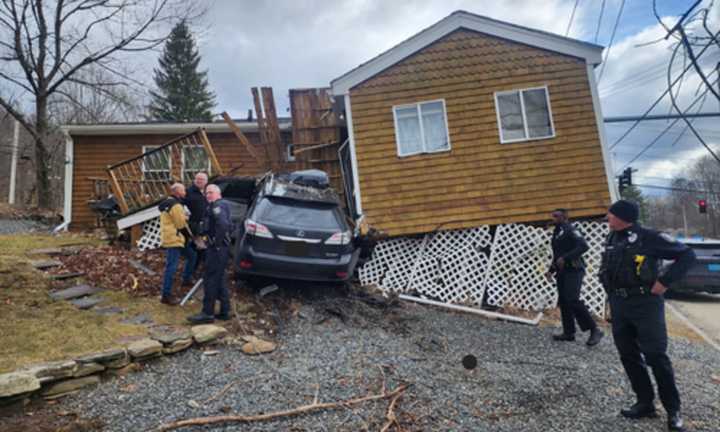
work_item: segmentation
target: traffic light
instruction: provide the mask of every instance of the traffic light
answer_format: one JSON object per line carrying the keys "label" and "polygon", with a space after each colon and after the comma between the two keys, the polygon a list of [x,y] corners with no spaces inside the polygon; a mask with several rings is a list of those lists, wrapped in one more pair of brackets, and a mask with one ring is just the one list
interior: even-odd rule
{"label": "traffic light", "polygon": [[624,170],[622,174],[618,176],[619,190],[620,193],[623,194],[622,193],[626,187],[628,187],[632,185],[632,169],[633,168],[629,167]]}
{"label": "traffic light", "polygon": [[699,213],[704,214],[708,213],[707,212],[707,204],[706,200],[702,199],[700,200],[698,200],[698,207]]}

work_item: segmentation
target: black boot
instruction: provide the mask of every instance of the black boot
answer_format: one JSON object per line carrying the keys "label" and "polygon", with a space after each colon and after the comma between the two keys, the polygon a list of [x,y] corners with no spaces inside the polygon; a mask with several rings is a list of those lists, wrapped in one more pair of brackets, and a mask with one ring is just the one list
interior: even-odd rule
{"label": "black boot", "polygon": [[214,321],[214,316],[212,315],[208,315],[204,313],[199,313],[199,314],[187,317],[186,320],[193,324],[204,324],[213,323]]}
{"label": "black boot", "polygon": [[553,340],[558,341],[575,341],[575,335],[562,333],[560,334],[556,334],[552,336]]}
{"label": "black boot", "polygon": [[598,327],[596,327],[592,329],[589,337],[586,343],[587,346],[593,346],[598,344],[602,338],[603,338],[604,334]]}
{"label": "black boot", "polygon": [[685,431],[684,427],[684,423],[679,411],[674,413],[668,413],[668,418],[667,422],[669,431],[677,431],[681,432]]}
{"label": "black boot", "polygon": [[626,418],[633,419],[638,419],[647,417],[652,418],[657,417],[657,414],[654,405],[640,402],[637,402],[632,406],[628,409],[621,410],[621,415]]}

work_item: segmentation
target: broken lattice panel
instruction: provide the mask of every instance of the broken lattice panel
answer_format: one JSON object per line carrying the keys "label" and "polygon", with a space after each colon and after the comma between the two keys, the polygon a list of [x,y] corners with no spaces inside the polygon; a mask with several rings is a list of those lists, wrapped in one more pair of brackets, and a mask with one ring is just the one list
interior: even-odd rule
{"label": "broken lattice panel", "polygon": [[[527,310],[541,310],[557,306],[557,290],[554,282],[549,281],[543,276],[549,267],[552,254],[550,245],[551,231],[526,225],[511,224],[498,226],[493,240],[488,226],[461,230],[443,231],[428,235],[423,239],[396,238],[382,242],[376,247],[372,258],[359,270],[361,283],[365,285],[373,284],[388,292],[403,292],[414,291],[423,296],[448,303],[481,305],[484,297],[488,304],[499,306],[511,306]],[[603,241],[607,233],[607,224],[595,222],[580,222],[575,224],[588,242],[590,250],[584,255],[588,266],[583,285],[582,297],[593,314],[604,316],[605,294],[597,278]],[[485,253],[489,248],[490,256]]]}
{"label": "broken lattice panel", "polygon": [[360,271],[360,277],[362,285],[369,285],[373,284],[392,292],[404,292],[407,288],[413,265],[420,250],[422,239],[397,238],[381,242],[375,248],[371,261],[367,262]]}
{"label": "broken lattice panel", "polygon": [[609,231],[607,223],[587,221],[589,222],[577,222],[574,225],[581,233],[589,245],[589,250],[583,255],[586,263],[586,274],[584,279],[581,293],[581,297],[591,312],[600,317],[604,317],[606,300],[606,294],[599,280],[598,276],[603,248],[604,242]]}
{"label": "broken lattice panel", "polygon": [[142,251],[159,248],[162,245],[160,217],[143,222],[143,235],[138,241],[138,249]]}
{"label": "broken lattice panel", "polygon": [[551,258],[549,242],[551,237],[546,230],[526,225],[509,224],[498,226],[491,249],[490,262],[485,282],[486,302],[491,305],[498,306],[511,306],[527,310],[540,310],[556,304],[557,298],[556,290],[552,283],[543,277],[549,266]]}

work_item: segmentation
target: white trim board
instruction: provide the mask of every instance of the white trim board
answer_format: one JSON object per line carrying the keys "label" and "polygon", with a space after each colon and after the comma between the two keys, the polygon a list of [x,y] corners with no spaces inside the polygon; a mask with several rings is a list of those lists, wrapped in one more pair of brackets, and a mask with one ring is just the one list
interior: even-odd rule
{"label": "white trim board", "polygon": [[614,172],[612,160],[610,156],[603,118],[602,109],[597,87],[594,68],[588,64],[587,67],[588,80],[591,92],[593,107],[595,114],[599,137],[601,145],[602,154],[611,202],[618,201],[620,194],[614,180]]}
{"label": "white trim board", "polygon": [[[67,125],[61,126],[62,130],[69,135],[78,136],[121,135],[156,134],[180,134],[189,133],[199,128],[204,128],[208,133],[219,132],[232,132],[226,123],[140,123],[136,124],[109,124],[87,125]],[[242,132],[255,132],[259,130],[256,122],[249,123],[242,122],[237,124]],[[279,127],[281,131],[287,131],[291,130],[292,125],[289,121],[279,122]]]}
{"label": "white trim board", "polygon": [[65,136],[65,160],[64,181],[63,214],[63,223],[66,230],[72,219],[72,202],[74,168],[74,142],[71,136],[66,133]]}
{"label": "white trim board", "polygon": [[348,137],[350,145],[351,164],[353,173],[354,189],[354,197],[356,205],[356,211],[360,219],[363,214],[359,175],[356,146],[354,135],[354,131],[350,95],[348,93],[344,95],[344,100],[346,116],[346,120],[348,131]]}
{"label": "white trim board", "polygon": [[590,65],[601,64],[603,47],[593,44],[538,30],[520,26],[460,10],[453,13],[445,18],[365,63],[335,79],[331,83],[333,95],[339,96],[348,93],[350,89],[372,77],[456,30],[462,28],[547,50],[583,59]]}
{"label": "white trim board", "polygon": [[117,220],[117,226],[119,230],[123,230],[127,228],[152,219],[159,217],[160,215],[159,207],[157,206],[150,207],[124,217]]}

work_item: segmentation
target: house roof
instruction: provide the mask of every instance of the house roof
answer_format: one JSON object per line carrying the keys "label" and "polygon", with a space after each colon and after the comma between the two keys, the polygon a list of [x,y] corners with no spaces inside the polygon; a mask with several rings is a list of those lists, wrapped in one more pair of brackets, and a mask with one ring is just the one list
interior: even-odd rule
{"label": "house roof", "polygon": [[351,88],[363,82],[454,31],[462,28],[482,33],[583,59],[588,63],[594,65],[601,63],[603,47],[598,45],[558,35],[552,33],[508,23],[483,16],[460,10],[454,12],[440,21],[332,81],[331,86],[335,96],[347,94]]}
{"label": "house roof", "polygon": [[[60,128],[67,134],[73,136],[79,136],[126,135],[163,134],[182,134],[189,133],[199,128],[204,128],[208,133],[217,132],[232,132],[225,122],[187,123],[145,122],[139,122],[137,123],[121,123],[78,125],[64,125]],[[256,121],[240,120],[234,120],[235,122],[243,132],[255,132],[259,129]],[[291,119],[286,117],[277,119],[281,131],[290,131],[292,126]]]}

